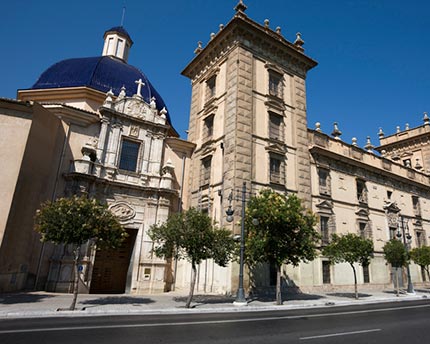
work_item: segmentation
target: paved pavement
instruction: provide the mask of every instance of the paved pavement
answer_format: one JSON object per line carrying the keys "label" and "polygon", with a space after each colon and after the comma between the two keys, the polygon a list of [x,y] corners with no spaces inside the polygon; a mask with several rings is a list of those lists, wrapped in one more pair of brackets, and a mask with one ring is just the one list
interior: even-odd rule
{"label": "paved pavement", "polygon": [[77,311],[59,310],[69,307],[72,299],[72,294],[40,292],[6,293],[0,294],[0,319],[17,318],[86,316],[99,315],[142,314],[224,312],[276,310],[282,310],[315,307],[325,307],[347,305],[356,305],[370,303],[416,300],[430,298],[430,288],[419,288],[414,295],[402,293],[398,298],[393,290],[369,291],[359,289],[359,299],[355,301],[353,292],[332,292],[313,294],[301,293],[287,294],[282,306],[276,306],[272,298],[261,297],[257,298],[248,298],[248,306],[237,306],[233,304],[234,298],[229,296],[209,294],[202,294],[196,293],[193,299],[192,308],[188,309],[184,307],[187,295],[186,291],[157,294],[140,295],[118,294],[113,295],[101,294],[82,294],[78,295]]}

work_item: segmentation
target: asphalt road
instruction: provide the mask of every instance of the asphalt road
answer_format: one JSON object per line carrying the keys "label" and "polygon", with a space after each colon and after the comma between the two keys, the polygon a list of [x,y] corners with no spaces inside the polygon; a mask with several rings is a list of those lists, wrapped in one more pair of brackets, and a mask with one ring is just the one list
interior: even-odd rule
{"label": "asphalt road", "polygon": [[332,344],[341,343],[356,344],[386,343],[419,344],[430,343],[430,300],[401,302],[345,307],[332,307],[316,309],[261,312],[247,312],[200,314],[150,315],[54,318],[0,320],[0,344],[74,343],[108,344],[113,343],[192,343],[207,344],[218,343],[294,343],[309,344],[328,343]]}

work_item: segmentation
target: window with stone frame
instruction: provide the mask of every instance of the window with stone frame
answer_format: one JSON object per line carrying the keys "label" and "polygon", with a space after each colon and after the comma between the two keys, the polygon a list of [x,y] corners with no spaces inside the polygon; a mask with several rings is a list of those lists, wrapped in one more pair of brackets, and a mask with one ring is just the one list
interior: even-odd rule
{"label": "window with stone frame", "polygon": [[389,240],[396,239],[397,228],[395,227],[389,227]]}
{"label": "window with stone frame", "polygon": [[331,181],[330,174],[329,170],[323,168],[319,168],[318,171],[319,189],[319,193],[322,195],[330,195],[331,193]]}
{"label": "window with stone frame", "polygon": [[201,185],[206,185],[210,183],[211,169],[212,160],[212,156],[207,156],[209,157],[206,157],[201,160]]}
{"label": "window with stone frame", "polygon": [[214,115],[212,114],[203,119],[204,124],[203,133],[203,137],[206,141],[207,140],[211,139],[213,135],[214,125]]}
{"label": "window with stone frame", "polygon": [[330,235],[331,235],[330,231],[330,227],[329,225],[330,221],[330,217],[326,216],[320,216],[320,227],[321,243],[324,247],[324,245],[328,245],[330,241]]}
{"label": "window with stone frame", "polygon": [[369,269],[369,265],[364,265],[362,266],[363,272],[363,282],[366,283],[370,283],[370,276]]}
{"label": "window with stone frame", "polygon": [[329,261],[322,261],[322,274],[323,284],[330,284],[331,282],[331,265]]}
{"label": "window with stone frame", "polygon": [[412,202],[414,215],[420,217],[421,215],[420,201],[418,196],[412,196]]}
{"label": "window with stone frame", "polygon": [[216,75],[211,76],[206,82],[206,101],[207,101],[215,97],[216,93]]}
{"label": "window with stone frame", "polygon": [[423,230],[415,230],[415,234],[417,247],[419,247],[426,246],[426,242],[425,233]]}
{"label": "window with stone frame", "polygon": [[361,219],[363,220],[357,220],[358,231],[358,235],[362,238],[366,239],[370,239],[372,238],[371,225],[370,221]]}
{"label": "window with stone frame", "polygon": [[269,70],[269,93],[271,96],[275,96],[282,99],[283,97],[283,88],[282,79],[283,79],[282,75],[275,72],[271,70]]}
{"label": "window with stone frame", "polygon": [[280,155],[272,153],[270,153],[270,158],[269,162],[270,164],[269,168],[270,176],[270,182],[272,183],[281,184],[285,184],[285,167],[284,158]]}
{"label": "window with stone frame", "polygon": [[127,138],[123,138],[121,144],[118,168],[121,170],[136,172],[139,158],[139,154],[141,147],[141,143],[137,141],[131,140]]}
{"label": "window with stone frame", "polygon": [[368,202],[368,193],[365,181],[360,179],[357,179],[356,181],[357,199],[359,203],[367,204]]}
{"label": "window with stone frame", "polygon": [[272,139],[276,140],[283,141],[284,137],[283,133],[284,129],[283,126],[283,118],[281,115],[271,112],[269,112],[269,138]]}

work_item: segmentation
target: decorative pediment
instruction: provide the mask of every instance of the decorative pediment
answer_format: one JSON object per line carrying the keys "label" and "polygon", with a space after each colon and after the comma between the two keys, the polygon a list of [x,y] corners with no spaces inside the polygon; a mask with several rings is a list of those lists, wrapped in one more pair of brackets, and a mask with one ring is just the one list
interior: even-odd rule
{"label": "decorative pediment", "polygon": [[358,216],[363,218],[367,218],[369,217],[369,213],[368,209],[365,209],[361,208],[359,209],[354,213]]}
{"label": "decorative pediment", "polygon": [[320,210],[318,211],[328,213],[333,213],[333,204],[331,201],[325,200],[317,204],[316,203],[316,207]]}
{"label": "decorative pediment", "polygon": [[385,201],[385,206],[384,204],[383,209],[388,213],[394,213],[396,214],[400,212],[400,208],[398,207],[396,202]]}
{"label": "decorative pediment", "polygon": [[280,143],[277,142],[273,143],[272,143],[268,146],[264,148],[267,150],[267,151],[281,155],[284,155],[287,151],[287,147],[286,145],[279,142]]}
{"label": "decorative pediment", "polygon": [[133,218],[134,217],[136,213],[134,209],[126,203],[124,202],[119,202],[112,204],[109,208],[109,210],[122,222],[126,221]]}
{"label": "decorative pediment", "polygon": [[115,103],[114,104],[114,109],[119,112],[121,112],[127,115],[141,119],[145,119],[151,111],[150,106],[139,97],[134,97],[128,98],[128,97]]}

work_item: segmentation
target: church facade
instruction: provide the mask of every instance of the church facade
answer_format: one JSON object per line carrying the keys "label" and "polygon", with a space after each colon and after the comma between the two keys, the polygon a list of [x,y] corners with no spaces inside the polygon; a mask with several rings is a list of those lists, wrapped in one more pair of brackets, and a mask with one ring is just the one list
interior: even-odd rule
{"label": "church facade", "polygon": [[[199,43],[194,58],[181,73],[192,81],[191,107],[187,140],[181,140],[172,126],[167,106],[143,73],[126,62],[133,41],[123,27],[106,30],[102,56],[61,61],[47,69],[31,89],[18,91],[18,100],[0,100],[0,139],[13,145],[1,144],[0,152],[9,166],[0,184],[2,198],[0,210],[0,291],[33,288],[68,292],[72,275],[72,256],[67,247],[41,244],[32,228],[32,218],[41,202],[75,194],[83,194],[103,200],[119,218],[129,234],[127,241],[117,250],[97,251],[89,244],[82,248],[84,259],[81,269],[81,292],[108,293],[150,293],[189,288],[190,266],[186,262],[164,261],[151,254],[152,244],[147,234],[151,225],[166,220],[170,214],[194,206],[207,213],[220,225],[231,229],[233,235],[240,233],[241,189],[245,185],[247,198],[264,188],[271,188],[281,193],[296,193],[317,216],[322,248],[328,243],[332,233],[342,234],[352,232],[373,240],[376,252],[369,266],[359,268],[359,283],[373,289],[390,286],[395,276],[383,259],[382,247],[390,238],[411,236],[411,247],[426,245],[430,234],[430,122],[425,114],[422,126],[398,131],[388,137],[380,130],[380,146],[374,148],[369,140],[364,149],[342,140],[338,123],[330,134],[324,133],[318,122],[313,130],[308,127],[306,109],[306,76],[318,63],[304,53],[304,43],[299,32],[294,43],[285,39],[279,27],[273,30],[267,20],[261,25],[246,16],[246,5],[239,0],[232,19],[216,33],[204,47]],[[312,262],[282,269],[286,285],[305,291],[349,288],[353,283],[351,267],[341,264],[332,266],[325,257],[321,256]],[[197,292],[236,293],[239,266],[235,262],[223,269],[208,259],[198,267]],[[257,271],[246,271],[247,289],[271,289],[274,283],[274,267],[266,266]],[[418,266],[410,265],[413,283],[422,283],[429,279]],[[228,224],[225,212],[230,205],[235,211],[235,220]],[[400,272],[401,283],[405,283],[406,275]]]}

